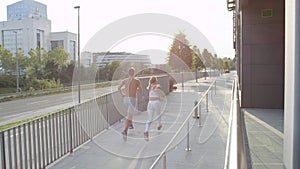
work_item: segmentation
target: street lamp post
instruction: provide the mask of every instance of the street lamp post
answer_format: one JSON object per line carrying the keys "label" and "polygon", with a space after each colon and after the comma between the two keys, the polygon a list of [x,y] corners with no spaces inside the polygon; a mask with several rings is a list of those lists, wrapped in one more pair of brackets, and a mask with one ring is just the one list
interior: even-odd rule
{"label": "street lamp post", "polygon": [[13,31],[14,34],[15,32],[15,46],[16,54],[15,52],[16,58],[16,84],[17,82],[16,92],[18,95],[19,91],[19,72],[18,57],[18,50],[17,41],[18,43],[17,38],[17,31]]}
{"label": "street lamp post", "polygon": [[81,77],[80,72],[80,6],[75,6],[74,8],[78,10],[78,99],[79,103],[81,102],[80,99],[80,75]]}

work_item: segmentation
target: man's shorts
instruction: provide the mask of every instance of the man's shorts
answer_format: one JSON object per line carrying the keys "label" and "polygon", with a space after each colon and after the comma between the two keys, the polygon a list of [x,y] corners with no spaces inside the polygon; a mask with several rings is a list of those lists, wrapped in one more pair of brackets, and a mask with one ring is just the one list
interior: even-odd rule
{"label": "man's shorts", "polygon": [[132,97],[129,97],[127,96],[123,98],[124,103],[127,108],[127,113],[133,114],[137,111],[136,106],[136,98]]}

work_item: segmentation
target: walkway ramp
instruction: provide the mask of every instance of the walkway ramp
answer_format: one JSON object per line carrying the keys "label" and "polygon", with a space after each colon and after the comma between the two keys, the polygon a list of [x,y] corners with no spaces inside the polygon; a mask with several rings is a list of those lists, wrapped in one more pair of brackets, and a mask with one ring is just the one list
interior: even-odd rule
{"label": "walkway ramp", "polygon": [[[134,116],[134,129],[128,130],[128,137],[127,141],[123,141],[121,133],[124,127],[124,120],[116,123],[106,130],[102,132],[85,144],[81,146],[71,154],[66,156],[62,159],[50,166],[51,169],[97,169],[101,168],[110,169],[145,169],[150,167],[175,134],[192,111],[195,103],[202,97],[205,91],[213,80],[211,79],[205,80],[201,79],[197,82],[191,81],[184,83],[184,89],[179,83],[177,91],[170,93],[166,98],[162,121],[163,126],[162,130],[158,131],[156,120],[152,123],[150,131],[150,141],[144,141],[143,133],[147,116],[147,112],[142,112]],[[202,100],[198,109],[200,113],[200,118],[189,118],[189,126],[185,125],[171,144],[166,154],[166,164],[167,168],[176,169],[198,168],[221,169],[224,167],[226,143],[228,130],[228,121],[230,110],[232,84],[234,77],[227,74],[220,77],[216,80],[216,84],[208,94],[208,100],[204,99]],[[162,159],[155,168],[162,168],[163,162]],[[186,138],[189,131],[189,139]],[[208,107],[205,106],[208,102]]]}

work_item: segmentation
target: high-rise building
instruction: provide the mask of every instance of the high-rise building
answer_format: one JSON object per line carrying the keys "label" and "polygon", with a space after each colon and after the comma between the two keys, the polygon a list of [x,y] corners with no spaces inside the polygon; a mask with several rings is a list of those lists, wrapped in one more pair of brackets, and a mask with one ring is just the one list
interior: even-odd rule
{"label": "high-rise building", "polygon": [[16,52],[16,47],[24,50],[24,54],[27,55],[30,49],[42,48],[48,51],[54,49],[55,47],[62,46],[70,55],[70,60],[74,60],[77,56],[77,35],[73,33],[69,32],[51,32],[51,21],[47,17],[47,5],[37,2],[33,0],[23,0],[7,6],[7,21],[0,22],[0,45],[14,53]]}
{"label": "high-rise building", "polygon": [[23,0],[7,6],[7,20],[9,21],[14,20],[18,20],[26,18],[34,18],[47,19],[47,6],[44,4],[37,2],[33,0]]}

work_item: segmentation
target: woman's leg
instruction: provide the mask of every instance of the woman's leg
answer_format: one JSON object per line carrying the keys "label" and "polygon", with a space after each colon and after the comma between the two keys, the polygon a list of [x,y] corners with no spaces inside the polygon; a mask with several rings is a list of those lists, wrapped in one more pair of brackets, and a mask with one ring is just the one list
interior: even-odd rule
{"label": "woman's leg", "polygon": [[147,111],[148,113],[148,119],[145,126],[145,132],[148,132],[151,124],[153,120],[153,111],[151,107],[152,106],[150,102],[148,105]]}
{"label": "woman's leg", "polygon": [[162,126],[161,121],[162,112],[161,109],[161,102],[159,102],[159,104],[158,102],[156,106],[156,110],[158,117],[157,121],[158,119],[158,125],[157,129],[160,130]]}

